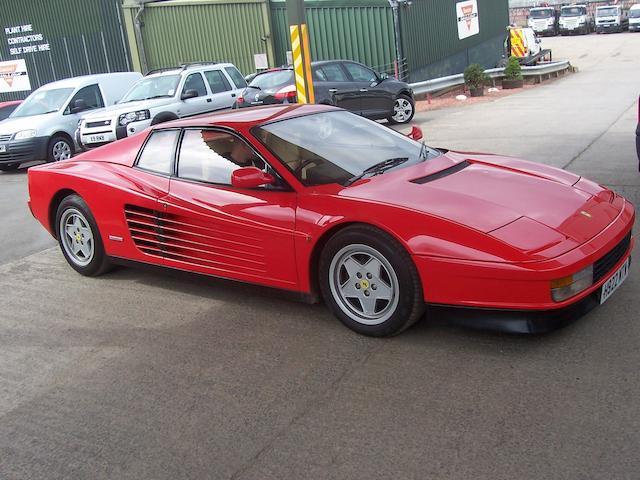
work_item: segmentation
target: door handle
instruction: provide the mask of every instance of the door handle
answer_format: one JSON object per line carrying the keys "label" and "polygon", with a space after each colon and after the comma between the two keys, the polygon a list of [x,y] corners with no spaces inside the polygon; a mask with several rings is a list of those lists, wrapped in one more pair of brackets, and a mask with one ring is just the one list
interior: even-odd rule
{"label": "door handle", "polygon": [[330,91],[328,92],[332,93],[336,93],[337,91],[337,89],[333,88],[328,90]]}
{"label": "door handle", "polygon": [[366,92],[369,90],[366,88],[362,88],[358,90],[361,92]]}
{"label": "door handle", "polygon": [[211,104],[212,100],[211,98],[207,98],[206,100],[209,104],[210,102]]}

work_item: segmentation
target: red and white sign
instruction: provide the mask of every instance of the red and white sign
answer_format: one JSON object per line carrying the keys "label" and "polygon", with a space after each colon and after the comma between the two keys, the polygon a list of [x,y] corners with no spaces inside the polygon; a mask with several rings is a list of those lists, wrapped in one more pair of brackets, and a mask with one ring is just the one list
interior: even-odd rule
{"label": "red and white sign", "polygon": [[31,90],[31,87],[25,60],[23,59],[1,62],[0,63],[0,93],[26,91]]}
{"label": "red and white sign", "polygon": [[479,33],[479,24],[477,0],[467,0],[456,3],[456,7],[459,39],[463,39],[475,35]]}

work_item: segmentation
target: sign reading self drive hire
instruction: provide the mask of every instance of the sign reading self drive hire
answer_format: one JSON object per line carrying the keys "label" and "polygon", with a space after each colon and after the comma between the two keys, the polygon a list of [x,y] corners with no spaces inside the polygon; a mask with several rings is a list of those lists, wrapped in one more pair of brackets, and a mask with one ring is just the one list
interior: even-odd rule
{"label": "sign reading self drive hire", "polygon": [[31,90],[31,87],[25,60],[23,59],[1,62],[0,63],[0,93],[26,91]]}
{"label": "sign reading self drive hire", "polygon": [[464,39],[479,33],[479,24],[477,0],[467,0],[456,3],[456,8],[459,39]]}

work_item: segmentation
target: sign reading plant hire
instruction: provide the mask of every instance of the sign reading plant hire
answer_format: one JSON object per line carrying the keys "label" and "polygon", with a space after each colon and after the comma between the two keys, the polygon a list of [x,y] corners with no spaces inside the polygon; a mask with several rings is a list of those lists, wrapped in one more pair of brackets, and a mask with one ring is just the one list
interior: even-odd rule
{"label": "sign reading plant hire", "polygon": [[477,0],[467,0],[456,3],[456,7],[458,28],[458,35],[460,40],[470,37],[479,33],[479,24]]}
{"label": "sign reading plant hire", "polygon": [[0,93],[24,91],[30,91],[31,87],[25,60],[23,59],[1,62],[0,63]]}

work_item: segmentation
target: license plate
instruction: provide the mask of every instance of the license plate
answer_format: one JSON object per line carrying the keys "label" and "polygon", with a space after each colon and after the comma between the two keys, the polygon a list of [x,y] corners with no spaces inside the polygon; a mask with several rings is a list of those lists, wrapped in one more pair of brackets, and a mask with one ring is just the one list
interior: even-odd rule
{"label": "license plate", "polygon": [[5,153],[6,151],[6,145],[0,145],[0,153]]}
{"label": "license plate", "polygon": [[91,135],[93,136],[89,136],[88,143],[93,143],[104,142],[105,140],[105,136],[103,135]]}
{"label": "license plate", "polygon": [[629,272],[630,266],[630,256],[621,267],[605,282],[601,288],[600,301],[601,304],[605,302],[624,281],[627,277]]}

